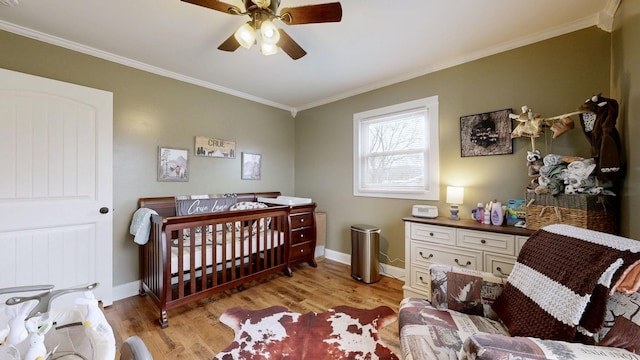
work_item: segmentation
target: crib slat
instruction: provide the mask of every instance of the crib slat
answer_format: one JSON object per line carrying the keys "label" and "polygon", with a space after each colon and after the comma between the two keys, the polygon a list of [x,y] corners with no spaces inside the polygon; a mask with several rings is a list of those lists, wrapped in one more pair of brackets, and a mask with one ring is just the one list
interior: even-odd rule
{"label": "crib slat", "polygon": [[[204,291],[207,287],[207,270],[206,263],[207,252],[208,248],[215,245],[215,237],[216,233],[212,230],[211,226],[215,229],[215,223],[214,225],[206,225],[202,227],[203,231],[203,237],[206,241],[206,243],[201,249],[201,256],[202,272],[200,278],[200,283],[201,291]],[[210,231],[212,235],[212,242],[211,246],[209,246],[208,239],[208,235]]]}
{"label": "crib slat", "polygon": [[[189,294],[193,294],[196,293],[197,271],[196,264],[195,259],[196,261],[197,240],[200,239],[200,246],[206,246],[206,237],[202,236],[205,235],[202,231],[198,234],[196,231],[196,227],[191,227],[190,231],[189,262],[189,280],[190,290]],[[204,262],[203,265],[207,265]],[[202,230],[202,227],[199,228]]]}
{"label": "crib slat", "polygon": [[[179,229],[177,235],[178,254],[184,254],[184,243],[183,241],[184,237],[184,233],[183,229]],[[184,277],[179,275],[178,280],[178,299],[184,297]],[[182,274],[184,266],[184,256],[178,256],[178,269],[177,267],[178,274]]]}
{"label": "crib slat", "polygon": [[[225,262],[227,258],[227,243],[225,242],[222,247],[222,255],[221,260],[222,258],[221,265],[221,283],[223,284],[227,282],[226,272],[225,270],[226,266]],[[232,242],[236,242],[235,236],[235,232],[231,233]]]}
{"label": "crib slat", "polygon": [[[216,261],[218,254],[218,246],[211,246],[212,270],[211,278],[212,284],[212,288],[218,287],[219,281],[218,283],[217,269]],[[226,229],[227,223],[222,224],[223,227],[221,243],[222,248],[225,248],[227,243],[227,233]],[[216,237],[217,240],[217,234]]]}

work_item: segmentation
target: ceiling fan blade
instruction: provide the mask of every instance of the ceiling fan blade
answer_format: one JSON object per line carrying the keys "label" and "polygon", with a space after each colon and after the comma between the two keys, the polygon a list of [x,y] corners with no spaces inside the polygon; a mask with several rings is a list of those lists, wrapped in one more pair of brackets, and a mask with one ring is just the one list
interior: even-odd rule
{"label": "ceiling fan blade", "polygon": [[230,4],[215,0],[183,0],[181,1],[189,3],[218,11],[235,15],[241,14],[242,12],[238,7]]}
{"label": "ceiling fan blade", "polygon": [[229,38],[224,41],[218,48],[219,50],[232,52],[238,49],[240,46],[239,42],[238,42],[235,37],[233,33]]}
{"label": "ceiling fan blade", "polygon": [[280,38],[277,44],[283,51],[293,59],[296,60],[306,55],[306,51],[299,45],[283,30],[279,28]]}
{"label": "ceiling fan blade", "polygon": [[340,2],[330,3],[304,6],[287,8],[282,8],[280,11],[280,19],[285,23],[290,25],[314,23],[335,22],[340,22],[342,17],[342,8]]}

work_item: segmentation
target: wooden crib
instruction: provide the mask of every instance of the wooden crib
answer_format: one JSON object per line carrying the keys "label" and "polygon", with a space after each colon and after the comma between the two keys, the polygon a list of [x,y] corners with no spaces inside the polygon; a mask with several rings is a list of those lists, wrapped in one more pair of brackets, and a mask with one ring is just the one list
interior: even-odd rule
{"label": "wooden crib", "polygon": [[[315,241],[302,247],[291,243],[292,225],[295,231],[297,220],[308,219],[298,206],[271,206],[261,209],[228,211],[186,216],[175,216],[175,197],[140,198],[138,207],[154,209],[159,214],[150,216],[152,224],[148,243],[140,246],[141,295],[150,294],[160,309],[159,323],[165,329],[168,325],[168,310],[212,295],[280,271],[292,277],[291,266],[306,261],[316,267],[313,255]],[[237,194],[237,202],[254,202],[259,197],[278,197],[279,192]],[[315,233],[314,221],[305,229],[304,234]],[[303,206],[313,215],[315,204]]]}

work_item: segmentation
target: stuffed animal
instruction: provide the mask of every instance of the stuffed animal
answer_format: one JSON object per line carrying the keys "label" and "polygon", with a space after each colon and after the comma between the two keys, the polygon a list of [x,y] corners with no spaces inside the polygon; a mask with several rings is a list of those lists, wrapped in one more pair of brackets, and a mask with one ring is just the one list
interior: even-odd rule
{"label": "stuffed animal", "polygon": [[539,150],[532,151],[527,151],[528,176],[531,178],[536,178],[540,176],[540,170],[543,165],[543,161]]}
{"label": "stuffed animal", "polygon": [[520,122],[513,131],[511,135],[512,138],[521,137],[526,137],[535,138],[541,136],[543,132],[542,128],[544,119],[541,118],[539,114],[534,114],[532,110],[526,105],[522,107],[522,112],[520,115],[510,114],[509,117],[514,120]]}
{"label": "stuffed animal", "polygon": [[87,305],[87,312],[83,326],[88,327],[95,328],[101,324],[103,318],[101,315],[101,311],[99,307],[99,303],[91,291],[87,291],[84,293],[85,297],[84,298],[80,297],[75,300],[75,303],[79,305]]}
{"label": "stuffed animal", "polygon": [[34,305],[33,301],[27,302],[5,307],[5,312],[8,318],[9,330],[6,340],[3,344],[8,346],[12,345],[16,345],[20,343],[28,337],[28,332],[25,326],[25,321],[29,312],[33,309]]}
{"label": "stuffed animal", "polygon": [[24,359],[29,360],[45,360],[48,356],[46,347],[44,343],[45,339],[45,335],[52,327],[51,322],[46,322],[42,325],[38,327],[38,318],[32,318],[27,321],[26,326],[30,332],[29,339],[29,344],[30,346],[24,358]]}

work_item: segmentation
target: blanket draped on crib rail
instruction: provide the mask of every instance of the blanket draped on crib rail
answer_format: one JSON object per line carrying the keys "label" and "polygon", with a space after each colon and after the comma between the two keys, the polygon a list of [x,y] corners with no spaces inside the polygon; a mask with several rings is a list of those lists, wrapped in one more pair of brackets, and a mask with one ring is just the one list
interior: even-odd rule
{"label": "blanket draped on crib rail", "polygon": [[617,236],[571,226],[558,224],[544,227],[531,235],[524,245],[502,293],[493,306],[499,317],[507,327],[511,336],[526,336],[558,340],[574,340],[578,332],[590,336],[603,326],[606,304],[610,291],[626,270],[640,259],[640,242]]}
{"label": "blanket draped on crib rail", "polygon": [[139,208],[134,213],[130,227],[130,234],[134,235],[134,242],[139,245],[144,245],[148,242],[151,226],[151,216],[159,214],[155,210],[146,208]]}

